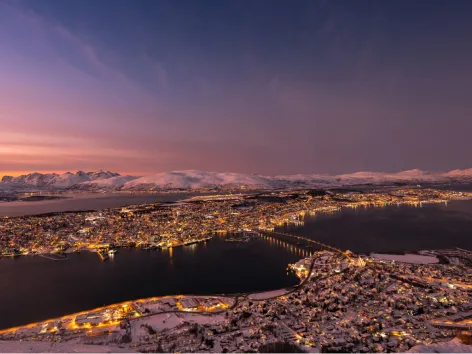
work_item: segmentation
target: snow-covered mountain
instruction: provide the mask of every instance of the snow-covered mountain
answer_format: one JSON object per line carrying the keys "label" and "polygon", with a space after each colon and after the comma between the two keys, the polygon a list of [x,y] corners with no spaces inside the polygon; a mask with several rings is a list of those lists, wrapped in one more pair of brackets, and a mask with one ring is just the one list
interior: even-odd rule
{"label": "snow-covered mountain", "polygon": [[270,187],[271,182],[270,177],[265,177],[257,175],[249,175],[233,173],[224,173],[210,172],[191,170],[185,171],[176,171],[156,174],[156,175],[142,177],[126,183],[123,187],[124,190],[141,190],[164,189],[190,189],[211,188],[221,186],[231,186],[235,187],[248,186],[265,188]]}
{"label": "snow-covered mountain", "polygon": [[7,187],[17,189],[37,189],[41,190],[46,189],[64,189],[71,188],[86,182],[100,181],[120,176],[119,174],[107,171],[107,172],[101,170],[96,172],[87,172],[79,171],[75,173],[67,172],[62,174],[50,173],[44,174],[36,172],[29,174],[15,177],[11,176],[4,176],[0,183],[0,190],[5,189]]}
{"label": "snow-covered mountain", "polygon": [[80,190],[135,190],[140,191],[182,189],[186,190],[218,187],[227,188],[238,188],[242,187],[267,189],[300,187],[315,188],[323,188],[360,185],[386,185],[398,183],[409,184],[454,183],[472,183],[472,169],[456,170],[445,173],[434,173],[415,169],[396,173],[360,172],[332,176],[328,175],[308,174],[267,176],[248,174],[209,172],[194,170],[190,170],[167,172],[144,177],[124,176],[108,171],[66,173],[60,174],[51,173],[47,174],[35,173],[16,177],[4,176],[0,183],[0,191],[25,190],[55,190],[59,189]]}
{"label": "snow-covered mountain", "polygon": [[447,182],[448,178],[443,174],[436,174],[416,169],[394,173],[364,172],[358,172],[351,174],[345,174],[336,176],[337,181],[344,185],[365,184],[369,183],[374,184],[392,183],[396,182],[401,183],[440,183]]}
{"label": "snow-covered mountain", "polygon": [[108,178],[98,179],[83,182],[75,186],[76,189],[87,190],[118,190],[122,188],[124,184],[135,179],[140,178],[135,176],[123,176],[120,175]]}
{"label": "snow-covered mountain", "polygon": [[472,180],[472,168],[468,168],[470,169],[458,170],[454,170],[444,174],[444,177],[449,178],[463,180]]}
{"label": "snow-covered mountain", "polygon": [[257,175],[249,175],[233,173],[221,173],[190,170],[169,172],[138,178],[124,184],[122,190],[187,189],[210,188],[217,186],[222,187],[234,187],[273,188],[306,187],[313,187],[317,188],[362,185],[372,184],[376,185],[400,183],[409,184],[432,183],[461,183],[472,182],[472,169],[452,171],[448,173],[433,173],[415,169],[396,173],[362,172],[332,176],[328,175],[307,174],[289,175],[284,175],[272,177]]}

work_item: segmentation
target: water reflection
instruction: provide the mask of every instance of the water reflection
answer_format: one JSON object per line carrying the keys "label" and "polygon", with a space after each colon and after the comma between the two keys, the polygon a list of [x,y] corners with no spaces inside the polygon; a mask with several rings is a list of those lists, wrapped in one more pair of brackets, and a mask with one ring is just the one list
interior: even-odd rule
{"label": "water reflection", "polygon": [[197,249],[197,243],[192,244],[188,245],[187,245],[183,247],[184,251],[187,252],[191,253],[195,253],[195,252]]}
{"label": "water reflection", "polygon": [[32,256],[13,259],[0,259],[0,284],[9,291],[0,292],[0,302],[10,306],[0,306],[0,329],[56,317],[105,305],[140,298],[178,294],[212,294],[266,291],[291,286],[298,283],[298,279],[292,274],[287,275],[286,270],[288,264],[298,261],[304,253],[303,249],[285,242],[254,237],[248,242],[237,243],[224,241],[224,237],[216,237],[209,241],[182,247],[148,251],[122,248],[114,257],[104,262],[94,253],[86,252],[68,255],[69,260],[58,263],[45,258]]}
{"label": "water reflection", "polygon": [[288,225],[275,229],[277,231],[305,237],[345,250],[364,253],[373,252],[394,252],[415,251],[424,249],[452,248],[457,247],[470,249],[470,236],[468,232],[472,227],[472,200],[460,200],[439,204],[397,205],[381,207],[363,207],[342,210],[331,214],[326,213],[305,217],[303,227]]}
{"label": "water reflection", "polygon": [[313,253],[305,249],[306,245],[301,243],[300,245],[278,239],[277,237],[271,236],[265,234],[261,234],[259,237],[268,242],[269,244],[270,245],[274,247],[278,247],[282,248],[291,254],[299,256],[300,258],[309,256]]}

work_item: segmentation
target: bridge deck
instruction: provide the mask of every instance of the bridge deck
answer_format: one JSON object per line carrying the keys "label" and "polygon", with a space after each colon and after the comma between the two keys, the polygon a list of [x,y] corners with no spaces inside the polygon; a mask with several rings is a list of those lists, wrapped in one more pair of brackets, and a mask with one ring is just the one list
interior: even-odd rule
{"label": "bridge deck", "polygon": [[265,231],[265,232],[270,234],[279,235],[304,241],[308,243],[312,243],[331,251],[336,252],[341,254],[349,259],[350,259],[348,253],[332,246],[324,244],[324,243],[305,237],[291,234],[273,231]]}

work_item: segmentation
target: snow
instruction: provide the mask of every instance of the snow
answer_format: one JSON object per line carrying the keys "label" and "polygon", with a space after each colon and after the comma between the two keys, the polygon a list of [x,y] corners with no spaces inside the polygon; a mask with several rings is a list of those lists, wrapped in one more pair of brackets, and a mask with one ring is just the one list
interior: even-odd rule
{"label": "snow", "polygon": [[186,322],[193,322],[202,325],[213,323],[217,323],[225,321],[224,315],[216,314],[207,315],[187,313],[170,313],[165,314],[158,314],[134,319],[131,323],[132,330],[131,330],[133,341],[137,341],[140,336],[144,336],[148,334],[147,328],[140,327],[145,324],[150,326],[157,331],[161,331],[174,328]]}
{"label": "snow", "polygon": [[119,190],[186,189],[213,188],[217,186],[232,187],[272,188],[298,187],[302,186],[310,188],[373,184],[390,184],[396,182],[415,184],[424,183],[451,183],[472,182],[472,169],[456,170],[445,173],[434,173],[416,169],[392,173],[388,173],[364,171],[348,174],[335,175],[305,174],[266,176],[252,174],[226,173],[190,170],[166,172],[144,177],[123,176],[109,171],[86,172],[80,171],[73,173],[69,172],[61,174],[51,173],[47,174],[33,173],[16,177],[4,176],[0,183],[0,190],[18,190],[22,187],[45,189],[55,188],[60,189],[108,189]]}
{"label": "snow", "polygon": [[[15,177],[9,176],[4,176],[0,185],[0,190],[4,190],[8,187],[17,186],[18,189],[21,186],[35,187],[47,189],[51,188],[64,189],[79,185],[86,182],[93,181],[97,183],[112,178],[119,177],[119,174],[107,171],[107,172],[101,170],[94,172],[87,172],[79,171],[75,173],[67,172],[62,174],[50,173],[44,174],[36,172],[29,174]],[[124,183],[130,180],[129,176],[124,176],[125,178],[121,181]],[[114,180],[118,182],[122,180]]]}
{"label": "snow", "polygon": [[342,184],[357,184],[374,183],[409,182],[444,182],[446,178],[440,174],[436,174],[416,169],[404,171],[396,173],[365,172],[358,172],[351,174],[340,175],[336,176]]}
{"label": "snow", "polygon": [[439,343],[428,345],[418,345],[411,348],[408,352],[417,353],[472,353],[472,346],[470,345],[463,344],[456,338],[447,342]]}
{"label": "snow", "polygon": [[321,187],[332,186],[374,184],[381,184],[399,182],[415,184],[424,182],[431,183],[439,183],[456,181],[461,178],[465,181],[472,176],[472,169],[468,170],[453,171],[443,174],[414,169],[395,173],[370,172],[366,171],[349,174],[343,174],[334,176],[313,174],[284,175],[274,176],[248,175],[233,173],[221,173],[192,170],[161,173],[136,179],[125,184],[123,189],[138,190],[144,190],[154,188],[175,188],[188,189],[205,188],[217,186],[248,186],[266,188],[280,188],[294,186]]}
{"label": "snow", "polygon": [[287,293],[290,290],[284,289],[280,289],[276,290],[258,293],[248,295],[248,298],[255,300],[262,300],[271,298],[281,296]]}
{"label": "snow", "polygon": [[7,192],[19,191],[24,189],[24,186],[21,185],[16,183],[9,182],[3,181],[5,182],[0,182],[0,191]]}
{"label": "snow", "polygon": [[131,176],[125,175],[127,176],[117,176],[104,179],[100,179],[89,181],[88,181],[81,183],[81,186],[92,188],[101,189],[99,188],[116,189],[121,188],[124,184],[128,182],[136,179],[140,177]]}
{"label": "snow", "polygon": [[220,314],[205,315],[197,314],[185,314],[183,315],[186,321],[198,323],[198,324],[203,325],[209,324],[218,323],[225,321],[225,316]]}
{"label": "snow", "polygon": [[255,175],[248,175],[233,173],[224,173],[210,172],[191,170],[185,171],[176,171],[157,174],[136,179],[125,184],[123,189],[134,189],[147,188],[151,185],[158,188],[168,188],[191,189],[206,188],[229,185],[236,186],[256,186],[267,187],[270,183],[267,177]]}
{"label": "snow", "polygon": [[383,254],[371,253],[370,256],[374,258],[383,260],[392,261],[392,260],[405,263],[420,264],[434,264],[439,262],[439,259],[437,257],[431,256],[412,254],[399,255],[389,254]]}
{"label": "snow", "polygon": [[304,345],[299,345],[300,348],[306,353],[321,353],[321,347],[312,347]]}
{"label": "snow", "polygon": [[444,177],[459,178],[472,178],[472,168],[468,169],[461,170],[459,169],[453,170],[449,172],[444,174]]}
{"label": "snow", "polygon": [[131,334],[133,342],[139,342],[140,338],[149,334],[148,330],[141,326],[146,324],[150,326],[155,330],[159,332],[168,329],[174,328],[183,323],[183,320],[174,313],[169,314],[158,314],[150,316],[138,318],[131,321]]}
{"label": "snow", "polygon": [[104,353],[127,352],[135,352],[131,350],[115,347],[96,345],[75,344],[67,343],[41,342],[35,341],[0,341],[0,352],[7,353],[59,353]]}
{"label": "snow", "polygon": [[69,172],[56,176],[52,184],[54,187],[59,188],[67,188],[72,186],[89,180],[91,178],[86,174],[73,174]]}

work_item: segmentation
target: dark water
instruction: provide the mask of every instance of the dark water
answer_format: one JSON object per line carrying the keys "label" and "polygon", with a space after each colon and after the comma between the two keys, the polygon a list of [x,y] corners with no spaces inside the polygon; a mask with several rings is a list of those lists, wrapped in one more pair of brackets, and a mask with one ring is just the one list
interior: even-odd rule
{"label": "dark water", "polygon": [[258,238],[246,243],[232,243],[216,238],[205,243],[173,248],[171,256],[170,250],[145,251],[134,249],[122,249],[115,256],[113,261],[100,262],[97,254],[86,252],[69,255],[70,260],[62,261],[52,261],[38,256],[0,259],[0,329],[52,318],[101,306],[134,299],[173,294],[214,294],[263,291],[291,286],[298,283],[298,279],[292,275],[287,275],[286,270],[287,265],[301,258],[300,253],[285,247]]}
{"label": "dark water", "polygon": [[[287,265],[303,257],[306,251],[275,240],[255,239],[248,243],[229,243],[217,238],[204,244],[173,248],[171,257],[170,251],[159,251],[121,250],[113,261],[101,262],[96,254],[88,253],[72,254],[68,261],[53,261],[38,257],[22,257],[14,259],[0,259],[0,328],[24,324],[132,299],[175,294],[213,294],[264,291],[294,285],[298,280],[292,276],[287,276],[285,270]],[[336,247],[362,253],[373,252],[396,252],[457,247],[472,249],[472,201],[455,201],[445,205],[426,205],[421,208],[404,206],[398,207],[349,209],[333,214],[326,214],[308,218],[304,227],[285,227],[285,231],[313,238]]]}
{"label": "dark water", "polygon": [[449,202],[447,206],[443,204],[427,204],[422,207],[400,206],[392,206],[384,208],[370,208],[346,209],[333,214],[325,214],[306,218],[304,226],[300,227],[288,226],[280,229],[286,232],[312,238],[327,244],[346,250],[350,250],[356,253],[379,252],[392,252],[415,251],[423,249],[434,249],[459,247],[472,250],[472,200]]}
{"label": "dark water", "polygon": [[99,210],[109,208],[115,208],[128,205],[161,202],[171,202],[181,200],[198,195],[202,195],[202,193],[176,193],[174,194],[113,194],[82,196],[71,198],[55,200],[33,201],[24,201],[4,202],[0,203],[0,216],[15,216],[32,215],[46,213],[71,211],[90,210]]}

